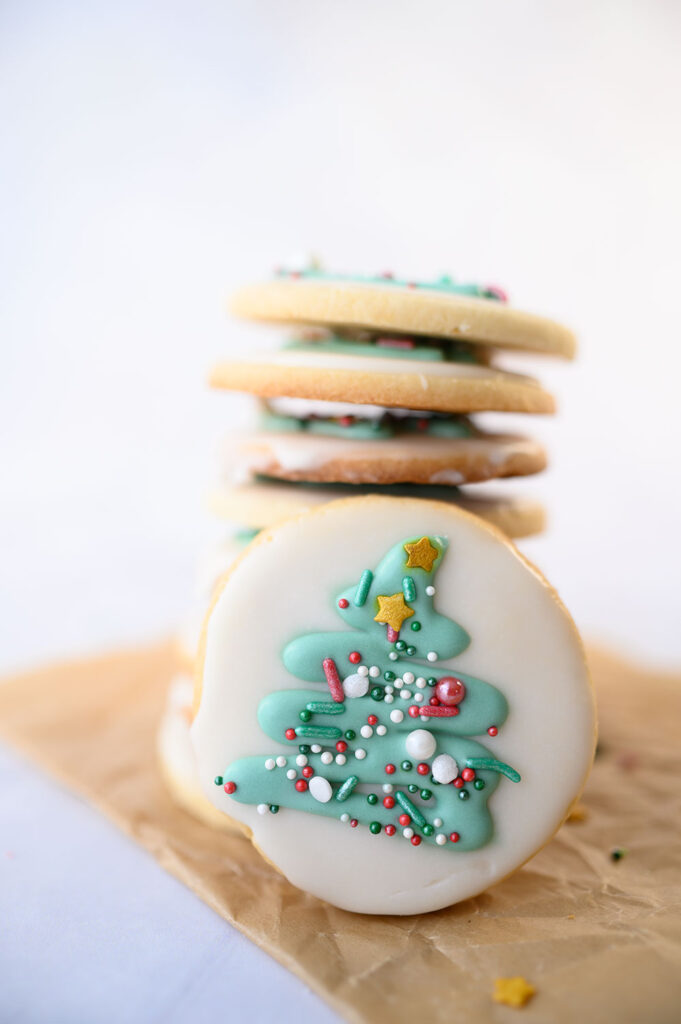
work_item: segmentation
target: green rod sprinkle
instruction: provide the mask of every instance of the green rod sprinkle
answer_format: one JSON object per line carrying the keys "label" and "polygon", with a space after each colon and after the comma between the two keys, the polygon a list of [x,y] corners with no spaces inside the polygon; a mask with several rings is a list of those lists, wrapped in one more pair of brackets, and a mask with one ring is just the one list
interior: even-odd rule
{"label": "green rod sprinkle", "polygon": [[495,771],[502,774],[512,781],[516,783],[521,781],[521,777],[518,772],[508,765],[493,758],[470,758],[466,760],[466,765],[474,770],[485,769]]}
{"label": "green rod sprinkle", "polygon": [[317,702],[313,701],[306,704],[306,709],[317,714],[329,714],[333,715],[343,713],[345,710],[345,706],[343,703],[327,702]]}
{"label": "green rod sprinkle", "polygon": [[395,798],[405,812],[409,814],[414,822],[421,828],[427,824],[426,820],[419,809],[414,805],[404,793],[400,791],[395,791]]}
{"label": "green rod sprinkle", "polygon": [[365,570],[362,574],[354,596],[354,602],[355,606],[360,607],[364,606],[373,580],[373,573],[369,570]]}
{"label": "green rod sprinkle", "polygon": [[346,779],[337,792],[335,799],[339,802],[345,801],[350,795],[359,782],[359,777],[353,775]]}
{"label": "green rod sprinkle", "polygon": [[336,740],[342,737],[342,732],[338,727],[312,726],[303,725],[295,729],[297,737],[303,737]]}
{"label": "green rod sprinkle", "polygon": [[402,586],[404,597],[406,601],[413,601],[416,597],[416,590],[414,581],[411,576],[405,576],[402,581]]}

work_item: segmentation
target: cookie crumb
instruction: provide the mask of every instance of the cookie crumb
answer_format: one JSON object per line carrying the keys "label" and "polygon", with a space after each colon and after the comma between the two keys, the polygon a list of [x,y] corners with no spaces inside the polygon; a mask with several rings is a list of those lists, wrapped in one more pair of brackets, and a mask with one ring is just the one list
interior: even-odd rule
{"label": "cookie crumb", "polygon": [[497,978],[494,983],[495,987],[493,995],[493,1001],[515,1008],[521,1008],[537,993],[534,986],[521,976],[509,978]]}
{"label": "cookie crumb", "polygon": [[570,811],[566,820],[569,823],[576,823],[584,821],[588,818],[588,812],[584,805],[577,803]]}

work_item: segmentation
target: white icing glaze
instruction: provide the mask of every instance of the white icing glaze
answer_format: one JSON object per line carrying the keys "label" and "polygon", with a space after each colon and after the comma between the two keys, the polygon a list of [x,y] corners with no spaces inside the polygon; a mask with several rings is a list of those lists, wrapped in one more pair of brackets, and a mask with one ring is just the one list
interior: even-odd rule
{"label": "white icing glaze", "polygon": [[189,714],[192,706],[193,694],[193,681],[187,674],[177,674],[171,681],[157,738],[157,743],[159,755],[168,772],[175,778],[201,803],[206,800],[200,784],[194,751],[191,740]]}
{"label": "white icing glaze", "polygon": [[[432,910],[475,895],[518,867],[547,841],[565,817],[587,774],[594,748],[594,705],[581,645],[569,616],[538,572],[521,559],[514,547],[477,519],[442,504],[410,499],[370,497],[336,501],[266,532],[235,566],[215,605],[207,627],[202,700],[192,731],[204,791],[216,806],[252,829],[256,844],[294,884],[338,906],[358,912],[407,914]],[[342,629],[332,602],[324,599],[354,582],[396,542],[424,534],[447,536],[451,545],[438,573],[436,607],[466,628],[473,640],[463,655],[437,666],[474,675],[495,684],[509,701],[510,715],[497,737],[486,742],[496,757],[513,765],[523,777],[516,786],[504,780],[489,801],[494,823],[494,839],[478,851],[458,852],[410,844],[346,827],[338,820],[282,808],[278,815],[259,816],[255,808],[230,798],[212,782],[231,760],[245,756],[291,754],[262,733],[255,716],[259,702],[274,690],[304,686],[284,669],[279,656],[287,641],[306,632]]]}
{"label": "white icing glaze", "polygon": [[267,404],[271,410],[279,414],[302,419],[312,416],[327,418],[350,416],[368,419],[380,419],[387,413],[394,417],[405,417],[414,416],[419,418],[434,416],[432,412],[424,410],[420,411],[376,405],[358,404],[330,401],[295,398],[282,396],[268,399]]}

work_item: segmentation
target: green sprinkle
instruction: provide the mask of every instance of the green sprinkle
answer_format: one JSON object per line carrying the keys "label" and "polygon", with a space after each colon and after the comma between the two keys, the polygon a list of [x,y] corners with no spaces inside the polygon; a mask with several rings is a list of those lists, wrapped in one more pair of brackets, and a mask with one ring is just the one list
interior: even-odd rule
{"label": "green sprinkle", "polygon": [[300,744],[299,747],[299,752],[302,754],[306,755],[310,753],[311,749],[309,745],[307,744]]}
{"label": "green sprinkle", "polygon": [[493,758],[469,758],[466,762],[467,766],[476,770],[485,769],[492,770],[504,775],[512,781],[516,783],[521,781],[521,777],[519,773],[508,765]]}
{"label": "green sprinkle", "polygon": [[416,647],[415,647],[411,645],[406,648],[406,653],[409,657],[413,657],[416,653]]}
{"label": "green sprinkle", "polygon": [[295,730],[298,737],[305,737],[313,739],[327,739],[334,740],[339,739],[342,735],[341,730],[335,727],[315,726],[300,726]]}
{"label": "green sprinkle", "polygon": [[407,771],[411,771],[413,767],[413,766],[412,762],[408,760],[404,760],[401,762],[401,766],[402,770]]}
{"label": "green sprinkle", "polygon": [[432,686],[436,685],[438,681],[436,677],[429,677],[427,680],[428,685]]}
{"label": "green sprinkle", "polygon": [[381,825],[378,821],[374,821],[370,823],[369,828],[370,832],[375,835],[381,833]]}
{"label": "green sprinkle", "polygon": [[356,738],[356,733],[353,729],[349,729],[345,731],[344,736],[346,740],[351,741]]}
{"label": "green sprinkle", "polygon": [[367,795],[367,802],[371,805],[375,805],[378,801],[378,797],[375,793],[371,793]]}
{"label": "green sprinkle", "polygon": [[214,779],[214,784],[218,786],[222,786],[223,784],[223,777],[218,775]]}
{"label": "green sprinkle", "polygon": [[371,689],[370,694],[371,698],[375,701],[382,701],[384,697],[384,689],[380,686],[376,686]]}
{"label": "green sprinkle", "polygon": [[412,783],[413,784],[408,784],[408,788],[409,792],[414,794],[418,792],[418,788],[419,788],[417,785]]}
{"label": "green sprinkle", "polygon": [[359,777],[353,775],[344,781],[338,791],[337,791],[335,799],[339,802],[344,802],[351,794],[359,782]]}
{"label": "green sprinkle", "polygon": [[336,702],[322,702],[312,701],[306,704],[306,708],[309,712],[317,714],[325,714],[334,715],[342,713],[345,711],[345,707],[344,703]]}
{"label": "green sprinkle", "polygon": [[423,800],[428,800],[432,798],[432,791],[428,789],[423,789],[420,791],[420,795]]}
{"label": "green sprinkle", "polygon": [[395,798],[405,812],[409,814],[414,822],[421,828],[427,824],[426,820],[420,811],[404,793],[399,790],[395,792]]}
{"label": "green sprinkle", "polygon": [[481,790],[485,788],[485,782],[481,779],[476,779],[474,782],[474,788],[477,790]]}
{"label": "green sprinkle", "polygon": [[408,646],[404,640],[397,640],[395,643],[395,649],[400,652],[404,652]]}
{"label": "green sprinkle", "polygon": [[421,628],[421,624],[419,621],[415,620],[416,621],[412,621],[411,626],[412,631],[418,632]]}
{"label": "green sprinkle", "polygon": [[421,829],[423,834],[426,836],[431,836],[434,832],[434,827],[429,824],[425,824]]}
{"label": "green sprinkle", "polygon": [[279,809],[279,805],[274,804],[270,804],[272,805],[269,805],[269,811],[273,814],[274,814],[278,813]]}
{"label": "green sprinkle", "polygon": [[309,722],[312,716],[312,712],[307,709],[304,709],[299,712],[299,717],[302,722]]}
{"label": "green sprinkle", "polygon": [[396,673],[391,670],[386,670],[384,673],[384,678],[386,682],[391,683],[396,679]]}
{"label": "green sprinkle", "polygon": [[611,851],[610,857],[612,861],[617,862],[627,856],[629,852],[626,848],[616,848]]}
{"label": "green sprinkle", "polygon": [[402,581],[402,586],[404,597],[406,601],[414,601],[416,597],[416,590],[414,581],[411,576],[405,576]]}
{"label": "green sprinkle", "polygon": [[362,574],[354,596],[354,605],[357,607],[363,607],[366,601],[373,579],[373,573],[369,570],[365,570]]}
{"label": "green sprinkle", "polygon": [[461,789],[458,794],[458,795],[461,800],[465,800],[469,799],[470,794],[469,793],[466,789]]}

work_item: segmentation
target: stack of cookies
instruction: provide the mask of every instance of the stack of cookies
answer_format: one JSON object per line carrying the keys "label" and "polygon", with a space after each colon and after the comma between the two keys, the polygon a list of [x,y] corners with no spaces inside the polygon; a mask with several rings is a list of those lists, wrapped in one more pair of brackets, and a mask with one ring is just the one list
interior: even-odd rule
{"label": "stack of cookies", "polygon": [[545,514],[537,502],[488,493],[482,482],[537,473],[547,465],[544,451],[536,441],[513,433],[488,433],[473,417],[484,412],[551,414],[555,400],[534,378],[500,369],[495,361],[503,351],[573,358],[576,343],[571,331],[545,318],[511,309],[501,289],[456,283],[447,277],[431,282],[401,281],[391,274],[369,277],[333,275],[314,268],[281,271],[268,283],[242,288],[234,297],[231,310],[240,317],[284,325],[287,334],[283,346],[270,354],[230,359],[213,368],[213,387],[250,393],[260,399],[257,429],[226,443],[223,479],[209,497],[212,512],[235,525],[235,531],[215,555],[204,575],[196,613],[182,635],[183,670],[173,684],[161,733],[161,759],[172,790],[184,805],[215,820],[215,810],[202,796],[195,777],[189,732],[192,669],[200,627],[215,582],[240,550],[259,530],[341,496],[374,494],[433,499],[473,512],[515,539],[541,531]]}

